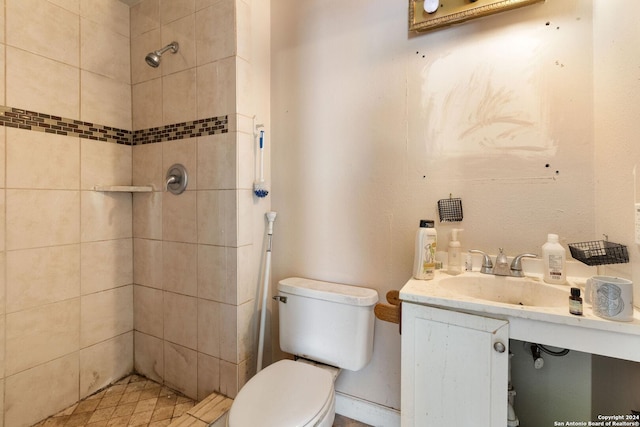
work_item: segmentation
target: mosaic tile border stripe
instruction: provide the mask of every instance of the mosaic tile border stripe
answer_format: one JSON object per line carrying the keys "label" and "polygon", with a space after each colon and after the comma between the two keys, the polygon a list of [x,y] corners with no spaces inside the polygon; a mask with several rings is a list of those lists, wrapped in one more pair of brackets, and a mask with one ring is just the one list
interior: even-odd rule
{"label": "mosaic tile border stripe", "polygon": [[58,116],[5,106],[0,106],[0,126],[10,127],[67,136],[72,136],[105,142],[129,145],[139,145],[224,133],[228,133],[228,116],[213,117],[135,131],[126,130]]}
{"label": "mosaic tile border stripe", "polygon": [[27,130],[38,131],[52,134],[77,136],[83,138],[107,142],[131,145],[132,139],[132,132],[127,130],[119,129],[107,126],[98,125],[88,122],[65,118],[58,116],[10,107],[2,106],[0,109],[0,126],[12,127]]}
{"label": "mosaic tile border stripe", "polygon": [[168,125],[161,127],[157,127],[135,131],[133,137],[133,145],[140,145],[203,136],[224,133],[228,133],[228,116],[220,116]]}

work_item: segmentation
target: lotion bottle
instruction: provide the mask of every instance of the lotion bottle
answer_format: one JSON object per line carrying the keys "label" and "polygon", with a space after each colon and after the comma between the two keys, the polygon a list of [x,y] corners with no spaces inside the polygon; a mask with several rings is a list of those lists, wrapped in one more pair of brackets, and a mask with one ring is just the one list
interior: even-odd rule
{"label": "lotion bottle", "polygon": [[415,240],[415,252],[413,274],[413,278],[421,280],[430,280],[434,278],[436,261],[435,259],[437,239],[437,233],[435,229],[433,220],[420,220],[420,227],[417,232]]}
{"label": "lotion bottle", "polygon": [[448,252],[448,273],[452,275],[457,275],[462,273],[463,271],[461,255],[461,245],[458,239],[458,233],[464,230],[462,229],[453,229],[451,233],[452,237],[449,243]]}
{"label": "lotion bottle", "polygon": [[566,284],[566,252],[563,246],[559,242],[559,238],[557,234],[548,234],[548,241],[542,247],[542,251],[544,266],[544,281],[551,284]]}

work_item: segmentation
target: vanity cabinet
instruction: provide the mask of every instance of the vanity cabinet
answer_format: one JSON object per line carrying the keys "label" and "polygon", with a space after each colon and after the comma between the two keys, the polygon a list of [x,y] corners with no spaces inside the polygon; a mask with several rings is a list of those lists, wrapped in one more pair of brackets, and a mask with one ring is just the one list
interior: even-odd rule
{"label": "vanity cabinet", "polygon": [[507,421],[507,398],[509,351],[509,321],[501,320],[437,308],[419,304],[404,302],[402,308],[402,326],[401,427],[471,426],[504,427]]}
{"label": "vanity cabinet", "polygon": [[[438,270],[434,279],[427,281],[410,279],[398,293],[402,301],[401,406],[401,418],[403,427],[460,426],[506,426],[508,417],[507,391],[509,364],[508,339],[539,344],[632,361],[640,362],[640,311],[636,309],[633,320],[628,322],[610,321],[594,315],[589,304],[581,317],[568,313],[569,285],[545,285],[538,277],[512,278],[469,272],[455,277]],[[570,286],[583,287],[586,277],[570,278]],[[493,348],[499,342],[504,345],[504,352],[500,353]]]}

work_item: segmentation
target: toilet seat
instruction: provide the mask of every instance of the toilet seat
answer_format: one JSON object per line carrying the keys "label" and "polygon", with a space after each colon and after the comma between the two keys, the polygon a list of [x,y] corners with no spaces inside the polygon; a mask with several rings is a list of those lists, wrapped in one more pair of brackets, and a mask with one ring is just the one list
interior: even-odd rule
{"label": "toilet seat", "polygon": [[[242,388],[235,399],[228,416],[228,427],[299,427],[304,426],[331,425],[335,408],[335,395],[332,375],[324,369],[307,364],[295,362],[290,360],[282,360],[271,365],[260,372]],[[328,424],[320,422],[331,413],[331,419]]]}

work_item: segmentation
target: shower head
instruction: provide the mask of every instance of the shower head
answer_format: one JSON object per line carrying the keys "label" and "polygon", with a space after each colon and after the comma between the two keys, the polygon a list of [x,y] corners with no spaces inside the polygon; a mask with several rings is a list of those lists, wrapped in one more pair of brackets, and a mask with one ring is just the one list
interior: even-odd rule
{"label": "shower head", "polygon": [[179,50],[179,43],[174,41],[161,49],[157,50],[146,55],[145,60],[148,65],[156,69],[160,64],[162,54],[169,50],[175,53]]}

